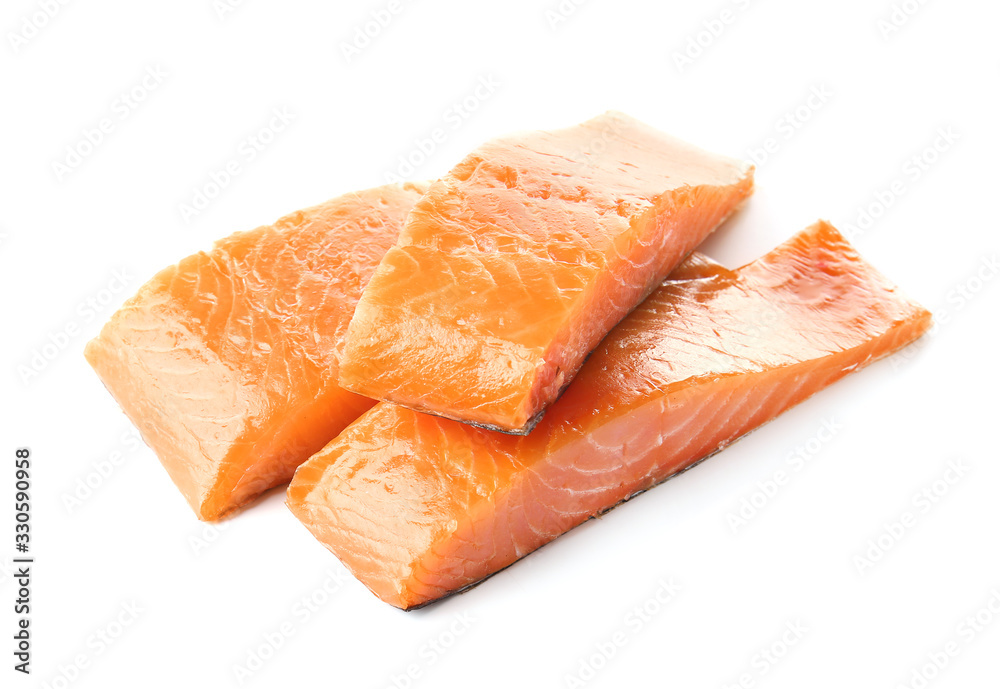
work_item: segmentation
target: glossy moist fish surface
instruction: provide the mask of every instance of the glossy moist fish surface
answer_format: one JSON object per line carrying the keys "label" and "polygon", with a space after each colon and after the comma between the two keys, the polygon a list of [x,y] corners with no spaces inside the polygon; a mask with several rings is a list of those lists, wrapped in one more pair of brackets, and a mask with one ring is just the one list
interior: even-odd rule
{"label": "glossy moist fish surface", "polygon": [[573,527],[694,464],[840,378],[906,345],[927,330],[931,316],[862,260],[834,228],[821,221],[748,266],[731,271],[700,257],[686,262],[604,340],[564,394],[530,435],[521,437],[492,432],[383,403],[374,407],[298,470],[288,490],[288,505],[309,530],[382,600],[408,610],[468,586],[510,564]]}
{"label": "glossy moist fish surface", "polygon": [[290,478],[295,468],[374,403],[340,388],[337,381],[343,339],[357,300],[385,251],[394,243],[405,218],[427,185],[392,185],[346,195],[289,215],[269,226],[235,234],[218,242],[211,251],[195,254],[156,275],[108,321],[100,335],[86,346],[86,358],[150,446],[200,519],[213,520]]}
{"label": "glossy moist fish surface", "polygon": [[556,132],[535,132],[491,141],[477,149],[441,180],[417,203],[396,245],[387,253],[363,295],[350,326],[341,372],[341,385],[355,392],[418,410],[510,433],[525,434],[575,375],[588,354],[613,327],[753,191],[753,169],[749,164],[708,153],[618,113],[609,113],[577,126]]}

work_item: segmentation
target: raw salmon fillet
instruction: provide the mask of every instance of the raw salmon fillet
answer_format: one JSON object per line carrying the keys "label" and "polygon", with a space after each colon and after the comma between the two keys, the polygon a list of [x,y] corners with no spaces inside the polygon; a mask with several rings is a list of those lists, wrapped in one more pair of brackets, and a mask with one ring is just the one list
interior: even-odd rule
{"label": "raw salmon fillet", "polygon": [[569,388],[530,435],[521,437],[493,432],[384,403],[378,404],[297,470],[287,493],[290,509],[379,599],[408,610],[468,586],[508,565],[575,526],[696,463],[838,379],[906,345],[929,328],[931,314],[904,296],[861,258],[832,226],[821,221],[751,264],[732,272],[699,256],[688,260],[601,343]]}
{"label": "raw salmon fillet", "polygon": [[395,246],[386,254],[361,299],[350,326],[341,371],[341,385],[357,393],[472,424],[516,434],[525,434],[577,373],[587,355],[603,337],[753,191],[753,168],[749,164],[708,153],[618,113],[609,113],[577,126],[556,132],[536,132],[490,141],[469,155],[416,204]]}
{"label": "raw salmon fillet", "polygon": [[427,185],[392,185],[346,195],[289,215],[268,226],[233,235],[157,274],[109,320],[98,337],[86,345],[86,357],[201,519],[215,520],[274,486],[289,481],[295,468],[375,402],[338,387],[338,364],[348,324],[360,294],[386,250],[394,243],[406,216]]}

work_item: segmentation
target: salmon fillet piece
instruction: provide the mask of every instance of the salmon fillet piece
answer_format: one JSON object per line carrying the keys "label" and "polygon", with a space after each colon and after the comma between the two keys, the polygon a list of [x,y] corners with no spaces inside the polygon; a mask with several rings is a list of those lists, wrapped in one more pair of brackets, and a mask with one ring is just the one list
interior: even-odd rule
{"label": "salmon fillet piece", "polygon": [[307,528],[383,601],[403,609],[415,608],[478,582],[588,519],[686,469],[833,382],[917,339],[930,326],[931,315],[869,266],[831,225],[820,221],[756,261],[734,271],[697,256],[687,261],[601,343],[569,388],[530,435],[521,437],[493,432],[384,403],[376,405],[297,471],[288,489],[288,506]]}
{"label": "salmon fillet piece", "polygon": [[490,141],[466,157],[416,204],[395,246],[386,254],[362,297],[350,326],[341,371],[341,386],[360,394],[475,425],[516,434],[527,434],[545,409],[556,399],[600,340],[753,191],[753,168],[749,164],[705,152],[613,111],[567,130],[523,134]]}
{"label": "salmon fillet piece", "polygon": [[406,216],[427,185],[386,186],[346,195],[282,218],[272,225],[235,234],[157,274],[116,313],[84,350],[88,361],[162,463],[199,518],[212,521],[291,478],[293,470],[375,402],[344,390],[338,386],[338,367],[347,326],[362,291],[386,250],[394,243]]}

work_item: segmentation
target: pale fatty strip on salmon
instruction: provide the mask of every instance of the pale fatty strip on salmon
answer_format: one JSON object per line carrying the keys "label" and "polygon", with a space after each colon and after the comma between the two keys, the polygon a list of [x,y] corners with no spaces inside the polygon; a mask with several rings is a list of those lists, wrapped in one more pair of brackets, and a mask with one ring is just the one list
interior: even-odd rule
{"label": "pale fatty strip on salmon", "polygon": [[359,394],[492,429],[524,435],[573,378],[592,348],[753,191],[753,168],[748,163],[708,153],[614,111],[572,128],[551,132],[534,132],[490,141],[473,152],[431,188],[415,206],[395,246],[387,252],[362,297],[350,326],[341,369],[341,385]]}
{"label": "pale fatty strip on salmon", "polygon": [[89,362],[165,467],[199,518],[214,520],[291,478],[293,470],[375,402],[338,387],[339,360],[348,324],[363,289],[386,250],[394,243],[408,213],[427,185],[387,186],[349,194],[287,216],[272,225],[233,235],[157,274],[112,317],[84,352]]}
{"label": "pale fatty strip on salmon", "polygon": [[692,257],[603,341],[568,389],[529,436],[521,437],[493,432],[384,403],[376,405],[297,471],[288,489],[288,506],[307,528],[383,601],[404,609],[415,608],[478,582],[589,518],[693,465],[833,382],[915,340],[930,326],[930,313],[908,299],[863,260],[832,226],[821,221],[756,261],[735,271]]}

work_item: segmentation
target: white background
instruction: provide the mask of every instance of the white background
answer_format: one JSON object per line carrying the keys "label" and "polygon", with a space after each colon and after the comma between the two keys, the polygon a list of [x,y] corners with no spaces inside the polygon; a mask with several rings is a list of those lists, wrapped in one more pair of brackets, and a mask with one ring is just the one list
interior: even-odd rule
{"label": "white background", "polygon": [[[0,272],[3,279],[3,456],[26,444],[34,452],[34,673],[26,679],[11,670],[14,587],[6,574],[0,584],[0,687],[239,686],[234,670],[284,625],[292,632],[242,686],[402,687],[409,664],[421,674],[409,686],[577,686],[661,686],[758,687],[911,686],[932,653],[958,649],[928,687],[995,687],[1000,680],[1000,612],[982,611],[980,632],[963,625],[1000,591],[997,338],[1000,283],[988,262],[1000,255],[996,214],[1000,55],[996,2],[904,2],[911,13],[890,32],[891,0],[866,1],[566,2],[557,22],[558,3],[410,1],[349,61],[342,49],[386,2],[339,3],[248,0],[222,16],[211,0],[158,3],[100,0],[62,4],[50,19],[37,14],[44,2],[7,0],[1,13]],[[921,344],[835,385],[701,466],[574,531],[468,593],[407,615],[376,600],[292,518],[279,489],[217,531],[197,522],[151,452],[127,436],[130,425],[82,358],[82,347],[118,305],[157,270],[233,231],[248,229],[347,191],[381,184],[436,126],[447,136],[409,176],[434,178],[483,140],[515,130],[567,126],[613,107],[715,152],[744,157],[772,137],[772,153],[757,167],[758,193],[706,246],[711,256],[733,266],[751,260],[821,216],[859,229],[854,242],[866,257],[937,315],[939,326]],[[242,170],[198,215],[183,218],[182,206],[233,158]],[[13,556],[12,461],[4,459],[0,488],[0,556]],[[252,161],[239,147],[269,122],[274,107],[295,117]],[[909,512],[913,518],[898,540],[886,536],[873,567],[858,567],[873,540]],[[37,376],[18,375],[36,351],[56,340],[65,345]],[[742,527],[730,523],[745,498],[764,506]],[[88,152],[84,133],[106,118],[110,132]],[[788,477],[771,498],[753,497],[779,470]],[[79,505],[66,503],[87,477],[99,486]],[[655,602],[661,579],[680,587],[668,604]],[[142,611],[121,630],[113,622],[133,601]],[[60,175],[70,147],[90,154]],[[952,485],[940,483],[951,462],[964,467]],[[119,98],[137,88],[142,101],[132,110]],[[499,84],[492,93],[473,94],[481,78]],[[799,446],[808,450],[800,470],[788,460]],[[942,495],[930,504],[913,496],[936,487]],[[95,472],[111,458],[119,460],[106,478]],[[819,431],[827,420],[841,427],[832,438]],[[800,638],[782,634],[789,624],[805,627]],[[167,76],[141,84],[145,72],[158,69]],[[306,616],[301,598],[323,601]],[[452,108],[472,96],[467,117]],[[127,288],[113,281],[114,271],[126,271]],[[121,632],[105,646],[96,634]],[[653,611],[640,625],[636,605]]]}

